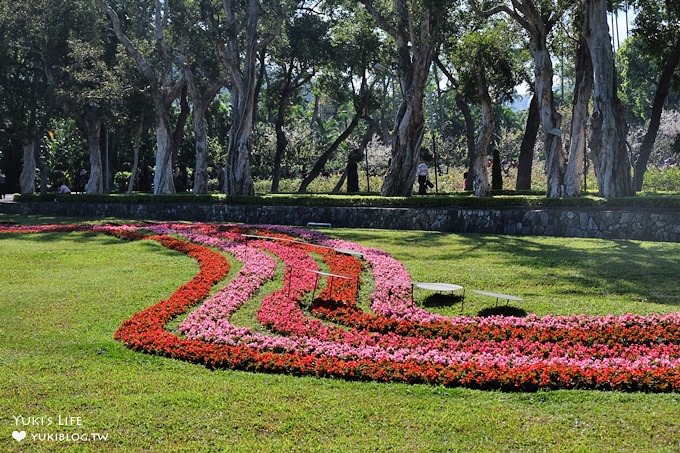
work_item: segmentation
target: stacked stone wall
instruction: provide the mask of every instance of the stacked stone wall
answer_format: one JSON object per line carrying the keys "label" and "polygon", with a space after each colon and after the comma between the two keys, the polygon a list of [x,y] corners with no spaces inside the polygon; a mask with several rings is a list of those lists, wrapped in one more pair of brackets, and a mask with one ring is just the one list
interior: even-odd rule
{"label": "stacked stone wall", "polygon": [[0,212],[100,219],[110,217],[130,219],[171,221],[178,220],[297,225],[303,226],[309,223],[329,223],[334,227],[440,231],[444,232],[603,238],[680,242],[680,212],[673,210],[638,209],[564,208],[536,209],[524,208],[474,209],[457,207],[425,208],[337,207],[263,206],[219,204],[177,203],[156,202],[144,203],[81,203],[57,202],[34,202],[0,203]]}

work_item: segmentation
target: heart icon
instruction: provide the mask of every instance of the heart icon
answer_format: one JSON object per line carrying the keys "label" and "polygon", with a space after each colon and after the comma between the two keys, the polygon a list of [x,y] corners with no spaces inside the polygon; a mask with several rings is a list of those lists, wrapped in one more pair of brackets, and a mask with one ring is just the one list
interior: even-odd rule
{"label": "heart icon", "polygon": [[21,442],[27,435],[26,431],[14,431],[12,432],[12,436],[17,442]]}

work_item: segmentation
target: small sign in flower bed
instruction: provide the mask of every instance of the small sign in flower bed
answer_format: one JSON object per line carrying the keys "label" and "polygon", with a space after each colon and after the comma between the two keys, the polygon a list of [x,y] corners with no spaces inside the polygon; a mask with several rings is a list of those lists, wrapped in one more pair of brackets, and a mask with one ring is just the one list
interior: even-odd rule
{"label": "small sign in flower bed", "polygon": [[[603,316],[449,317],[429,312],[415,305],[411,297],[411,278],[403,265],[385,252],[327,236],[315,231],[277,226],[170,224],[0,226],[0,234],[90,232],[112,235],[125,240],[148,240],[188,255],[199,263],[199,272],[167,298],[124,320],[113,336],[133,350],[184,360],[210,367],[252,371],[387,382],[400,382],[521,391],[576,388],[633,391],[674,392],[680,390],[680,314]],[[265,283],[279,278],[279,286],[261,300],[256,317],[263,328],[256,330],[231,324],[231,316],[252,298]],[[375,285],[370,298],[371,312],[363,311],[358,303],[360,281],[369,277]],[[178,333],[167,330],[166,324],[184,314]],[[229,256],[241,264],[238,272],[230,274]],[[215,289],[229,275],[229,280]]]}

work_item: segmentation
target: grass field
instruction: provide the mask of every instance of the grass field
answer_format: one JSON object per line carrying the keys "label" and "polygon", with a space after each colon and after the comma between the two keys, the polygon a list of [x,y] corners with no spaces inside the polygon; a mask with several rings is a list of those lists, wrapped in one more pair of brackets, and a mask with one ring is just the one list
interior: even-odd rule
{"label": "grass field", "polygon": [[[0,236],[0,451],[103,451],[640,451],[680,451],[680,395],[581,391],[544,391],[536,393],[510,393],[417,385],[368,383],[227,371],[211,371],[196,365],[134,352],[111,338],[123,319],[167,296],[197,271],[195,261],[150,242],[126,242],[106,236],[73,233]],[[677,276],[680,269],[680,244],[552,238],[509,237],[364,230],[328,230],[330,234],[388,251],[406,265],[415,280],[454,281],[467,287],[505,292],[523,297],[521,308],[532,313],[642,313],[679,311]],[[108,435],[106,441],[49,440],[60,433]],[[494,301],[470,296],[466,301],[464,314],[473,315]],[[450,315],[460,313],[458,304],[431,308]],[[0,215],[0,221],[55,221],[51,219],[21,218]],[[19,443],[12,438],[13,431],[27,431],[27,438]]]}

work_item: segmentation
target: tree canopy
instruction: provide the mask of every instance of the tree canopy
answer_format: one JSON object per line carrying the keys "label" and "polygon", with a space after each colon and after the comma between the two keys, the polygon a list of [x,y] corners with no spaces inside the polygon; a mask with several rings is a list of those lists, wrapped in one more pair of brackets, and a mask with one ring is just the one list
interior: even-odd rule
{"label": "tree canopy", "polygon": [[[545,189],[549,197],[580,196],[579,182],[591,156],[600,193],[609,197],[630,195],[632,177],[638,191],[654,150],[658,130],[680,107],[680,0],[631,0],[631,35],[613,49],[607,15],[629,5],[601,0],[461,0],[456,2],[433,0],[166,0],[142,1],[92,0],[19,2],[0,0],[0,120],[0,166],[8,175],[8,185],[24,193],[45,191],[64,180],[89,193],[145,189],[160,194],[189,190],[196,194],[218,191],[231,195],[253,195],[257,178],[270,181],[269,191],[278,192],[282,178],[298,177],[301,182],[297,190],[306,191],[316,179],[346,172],[348,162],[365,167],[366,177],[382,175],[382,196],[408,196],[412,193],[415,170],[426,136],[432,137],[437,164],[485,173],[485,162],[493,161],[498,174],[520,155],[519,140],[505,144],[508,135],[520,137],[529,149],[537,136],[540,146],[523,151],[520,170],[527,185],[534,159],[544,165],[547,179]],[[535,108],[526,112],[515,108],[519,95],[533,96]],[[475,177],[475,194],[488,195],[486,177]]]}

